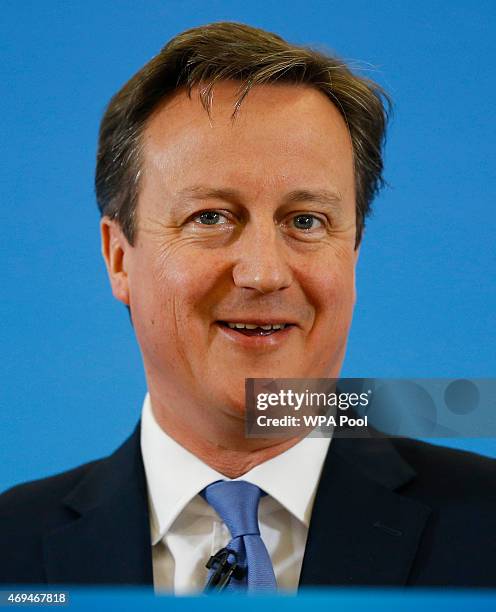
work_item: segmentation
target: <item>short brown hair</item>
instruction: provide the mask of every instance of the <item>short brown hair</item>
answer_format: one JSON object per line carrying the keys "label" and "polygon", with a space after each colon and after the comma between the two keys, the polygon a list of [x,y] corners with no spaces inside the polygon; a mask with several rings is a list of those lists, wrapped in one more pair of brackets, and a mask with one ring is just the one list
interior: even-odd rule
{"label": "short brown hair", "polygon": [[390,101],[382,88],[371,80],[353,74],[347,66],[337,58],[309,48],[290,44],[276,34],[239,23],[219,22],[188,30],[176,36],[149,62],[134,75],[111,100],[103,117],[100,128],[95,182],[97,202],[101,213],[117,220],[130,244],[134,243],[136,231],[136,211],[139,188],[141,136],[151,114],[164,99],[183,87],[190,95],[193,86],[199,86],[201,102],[209,113],[213,88],[218,81],[233,80],[241,82],[240,93],[234,107],[233,117],[251,88],[256,85],[279,82],[309,85],[321,91],[330,98],[346,122],[353,146],[356,194],[356,247],[360,243],[365,219],[370,212],[372,200],[384,183],[382,153]]}

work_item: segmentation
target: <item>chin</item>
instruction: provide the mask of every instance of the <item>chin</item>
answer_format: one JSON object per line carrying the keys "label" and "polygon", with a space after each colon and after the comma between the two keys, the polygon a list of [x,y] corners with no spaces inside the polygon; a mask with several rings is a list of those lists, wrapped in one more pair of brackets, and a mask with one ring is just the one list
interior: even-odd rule
{"label": "chin", "polygon": [[[225,389],[220,393],[212,393],[210,396],[210,401],[212,401],[214,397],[218,398],[216,403],[224,414],[228,414],[237,418],[244,419],[246,411],[245,386],[243,379],[242,384],[237,383],[232,385],[233,387]],[[206,393],[205,395],[206,399],[208,396]]]}

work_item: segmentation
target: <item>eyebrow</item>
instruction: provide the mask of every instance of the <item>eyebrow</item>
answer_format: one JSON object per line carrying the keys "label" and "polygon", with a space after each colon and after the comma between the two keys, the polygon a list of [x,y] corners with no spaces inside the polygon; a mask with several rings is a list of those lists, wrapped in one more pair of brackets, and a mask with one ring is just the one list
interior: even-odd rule
{"label": "eyebrow", "polygon": [[[283,204],[303,202],[314,202],[323,205],[331,210],[333,214],[342,214],[342,207],[341,206],[342,198],[339,192],[325,189],[312,190],[302,189],[297,189],[286,194],[283,198]],[[195,199],[208,199],[206,198],[219,199],[241,205],[244,199],[240,191],[228,188],[214,188],[202,185],[183,189],[177,195],[182,196],[191,197]]]}
{"label": "eyebrow", "polygon": [[242,199],[241,193],[235,189],[223,188],[213,188],[205,186],[196,186],[183,189],[178,192],[178,195],[190,197],[197,199],[201,199],[212,198],[239,203]]}
{"label": "eyebrow", "polygon": [[295,190],[286,195],[284,199],[287,203],[310,202],[321,204],[330,209],[333,215],[342,215],[343,211],[342,206],[342,198],[338,191],[322,190],[306,190]]}

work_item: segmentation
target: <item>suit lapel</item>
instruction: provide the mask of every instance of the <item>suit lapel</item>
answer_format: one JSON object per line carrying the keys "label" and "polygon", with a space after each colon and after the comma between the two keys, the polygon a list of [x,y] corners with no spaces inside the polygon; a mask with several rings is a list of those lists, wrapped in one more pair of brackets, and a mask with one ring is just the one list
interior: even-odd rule
{"label": "suit lapel", "polygon": [[[394,491],[415,477],[414,471],[400,456],[387,439],[357,439],[337,438],[332,441],[323,469],[314,504],[299,586],[320,585],[402,585],[406,582],[430,508],[418,502],[402,496]],[[153,584],[152,559],[145,475],[140,452],[140,432],[139,424],[134,433],[112,456],[97,463],[63,501],[66,510],[63,521],[46,533],[43,544],[47,582],[63,584]]]}
{"label": "suit lapel", "polygon": [[300,586],[317,585],[402,585],[406,583],[424,525],[430,512],[429,508],[420,503],[398,494],[394,491],[415,477],[415,472],[399,455],[389,440],[377,438],[336,438],[331,443],[329,452],[325,462],[313,510],[300,580]]}
{"label": "suit lapel", "polygon": [[145,476],[140,452],[140,431],[139,424],[131,437],[110,457],[97,463],[70,494],[63,501],[66,511],[66,517],[63,522],[46,534],[44,540],[44,555],[47,578],[50,583],[95,584],[153,584],[152,560]]}

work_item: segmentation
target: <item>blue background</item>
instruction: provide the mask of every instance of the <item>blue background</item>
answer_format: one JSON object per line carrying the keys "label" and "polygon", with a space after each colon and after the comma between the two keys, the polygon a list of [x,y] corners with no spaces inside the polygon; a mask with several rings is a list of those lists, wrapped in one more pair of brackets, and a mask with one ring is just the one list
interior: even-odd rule
{"label": "blue background", "polygon": [[[273,612],[275,607],[282,612],[294,612],[304,610],[315,612],[341,611],[394,612],[413,612],[434,610],[438,612],[493,612],[496,601],[496,596],[493,590],[479,589],[464,590],[430,589],[369,588],[301,589],[296,596],[279,594],[275,596],[253,595],[247,597],[243,595],[224,594],[195,597],[154,596],[148,589],[134,587],[116,588],[67,588],[67,584],[60,587],[50,586],[49,592],[65,593],[68,600],[67,607],[55,607],[63,611],[68,609],[72,612],[102,611],[109,612],[124,612],[138,610],[167,610],[167,612],[215,612],[228,606],[238,612],[252,612],[256,605],[257,612]],[[46,585],[37,589],[21,585],[15,592],[47,592]]]}
{"label": "blue background", "polygon": [[[496,43],[496,2],[349,1],[345,2],[200,1],[26,2],[3,0],[1,32],[2,203],[0,230],[2,297],[1,442],[0,490],[16,482],[50,474],[111,452],[130,432],[139,415],[145,388],[140,356],[125,309],[112,299],[99,251],[98,215],[93,192],[93,175],[97,130],[102,112],[111,95],[171,37],[185,28],[217,20],[236,20],[273,30],[294,42],[323,45],[359,67],[389,90],[396,104],[386,152],[386,176],[390,187],[375,201],[375,214],[368,225],[359,262],[358,302],[343,375],[362,377],[489,377],[495,375],[496,254],[495,175],[494,67]],[[496,439],[445,441],[496,456]]]}

